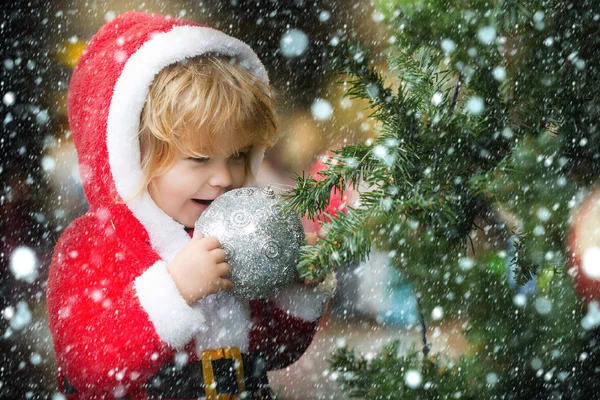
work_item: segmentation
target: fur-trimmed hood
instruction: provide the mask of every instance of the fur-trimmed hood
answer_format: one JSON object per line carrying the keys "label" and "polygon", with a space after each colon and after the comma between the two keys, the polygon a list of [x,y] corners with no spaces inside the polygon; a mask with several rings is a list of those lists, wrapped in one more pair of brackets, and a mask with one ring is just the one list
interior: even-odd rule
{"label": "fur-trimmed hood", "polygon": [[[215,29],[192,21],[139,12],[128,12],[117,17],[104,25],[92,39],[74,70],[69,88],[68,99],[69,122],[78,155],[79,166],[84,192],[92,210],[108,208],[117,203],[125,203],[135,219],[146,229],[153,248],[168,262],[189,240],[182,225],[172,219],[157,206],[146,191],[133,199],[140,186],[142,179],[138,133],[141,113],[150,87],[156,74],[167,65],[210,52],[234,57],[255,76],[268,83],[267,72],[253,50],[246,44]],[[255,148],[251,155],[251,169],[255,176],[263,157],[264,148]]]}

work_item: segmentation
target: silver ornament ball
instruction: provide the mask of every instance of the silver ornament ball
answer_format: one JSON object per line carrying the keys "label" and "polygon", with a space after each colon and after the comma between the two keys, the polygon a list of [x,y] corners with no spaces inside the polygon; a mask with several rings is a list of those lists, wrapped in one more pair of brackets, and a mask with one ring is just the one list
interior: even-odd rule
{"label": "silver ornament ball", "polygon": [[296,268],[299,260],[300,247],[305,244],[305,236],[301,221],[295,213],[283,211],[283,199],[269,188],[245,187],[232,190],[218,197],[202,214],[195,224],[195,229],[200,231],[204,236],[213,236],[218,238],[227,255],[226,262],[230,264],[233,287],[233,294],[247,300],[260,299],[270,297],[295,280],[297,276]]}

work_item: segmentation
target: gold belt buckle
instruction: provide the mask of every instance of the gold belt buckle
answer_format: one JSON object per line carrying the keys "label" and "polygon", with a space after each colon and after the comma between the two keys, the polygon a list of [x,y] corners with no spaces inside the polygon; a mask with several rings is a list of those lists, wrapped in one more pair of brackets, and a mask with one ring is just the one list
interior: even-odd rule
{"label": "gold belt buckle", "polygon": [[233,348],[220,348],[212,350],[206,350],[202,351],[201,358],[203,375],[205,388],[206,400],[235,400],[237,396],[229,394],[217,394],[212,361],[223,358],[228,359],[233,359],[236,372],[236,378],[239,394],[243,393],[245,389],[243,364],[240,349],[234,346]]}

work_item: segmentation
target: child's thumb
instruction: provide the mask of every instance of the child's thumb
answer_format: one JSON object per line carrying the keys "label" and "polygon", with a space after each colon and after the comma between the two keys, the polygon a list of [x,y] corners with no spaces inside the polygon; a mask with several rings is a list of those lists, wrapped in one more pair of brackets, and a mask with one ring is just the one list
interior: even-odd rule
{"label": "child's thumb", "polygon": [[202,239],[203,237],[203,236],[200,230],[196,229],[194,229],[192,238],[193,240],[198,239]]}

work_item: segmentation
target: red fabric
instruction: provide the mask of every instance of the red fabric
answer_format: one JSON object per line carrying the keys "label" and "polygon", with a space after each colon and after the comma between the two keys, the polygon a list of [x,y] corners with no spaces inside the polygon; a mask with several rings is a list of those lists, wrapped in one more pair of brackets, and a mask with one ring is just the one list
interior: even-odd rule
{"label": "red fabric", "polygon": [[310,344],[318,326],[316,322],[304,321],[293,317],[276,307],[273,302],[267,300],[251,301],[252,317],[254,325],[250,335],[250,352],[264,352],[267,356],[267,370],[274,370],[283,368],[297,361],[304,353]]}
{"label": "red fabric", "polygon": [[[126,58],[136,51],[154,32],[165,32],[175,25],[199,25],[192,22],[143,13],[132,12],[121,15],[103,26],[91,41],[85,53],[74,71],[69,90],[69,120],[78,155],[84,191],[90,205],[89,211],[70,225],[62,234],[56,246],[50,269],[47,290],[49,321],[58,367],[58,386],[64,393],[63,378],[76,388],[78,395],[67,395],[69,399],[103,399],[126,393],[133,399],[147,399],[142,386],[164,364],[173,362],[175,350],[162,341],[136,295],[133,281],[161,258],[151,247],[146,229],[133,215],[117,194],[109,166],[106,142],[106,122],[113,88],[125,63],[115,62],[114,53],[124,52]],[[250,305],[253,328],[249,334],[250,350],[267,352],[270,368],[281,368],[296,360],[311,342],[317,323],[302,321],[286,314],[267,301],[253,301]],[[196,360],[193,340],[186,347],[190,362]]]}
{"label": "red fabric", "polygon": [[[75,221],[63,234],[55,249],[47,289],[49,319],[59,371],[59,385],[62,391],[63,376],[81,393],[70,398],[94,398],[104,395],[111,396],[120,390],[128,392],[142,384],[159,369],[161,365],[172,360],[175,351],[161,341],[148,317],[136,297],[132,286],[135,278],[159,258],[142,239],[135,237],[128,228],[127,218],[119,215],[119,210],[110,209],[110,220],[102,214],[89,213]],[[123,373],[123,378],[119,381],[114,375]]]}
{"label": "red fabric", "polygon": [[[566,246],[568,250],[569,260],[569,264],[573,271],[568,271],[573,277],[575,287],[579,295],[585,302],[600,301],[600,280],[597,276],[597,273],[587,274],[584,268],[584,259],[587,251],[594,250],[600,246],[600,236],[598,233],[597,222],[600,218],[600,187],[595,187],[590,192],[582,203],[571,217],[571,225],[566,240]],[[594,272],[598,266],[598,261],[593,256],[585,261],[592,265],[588,265]]]}

